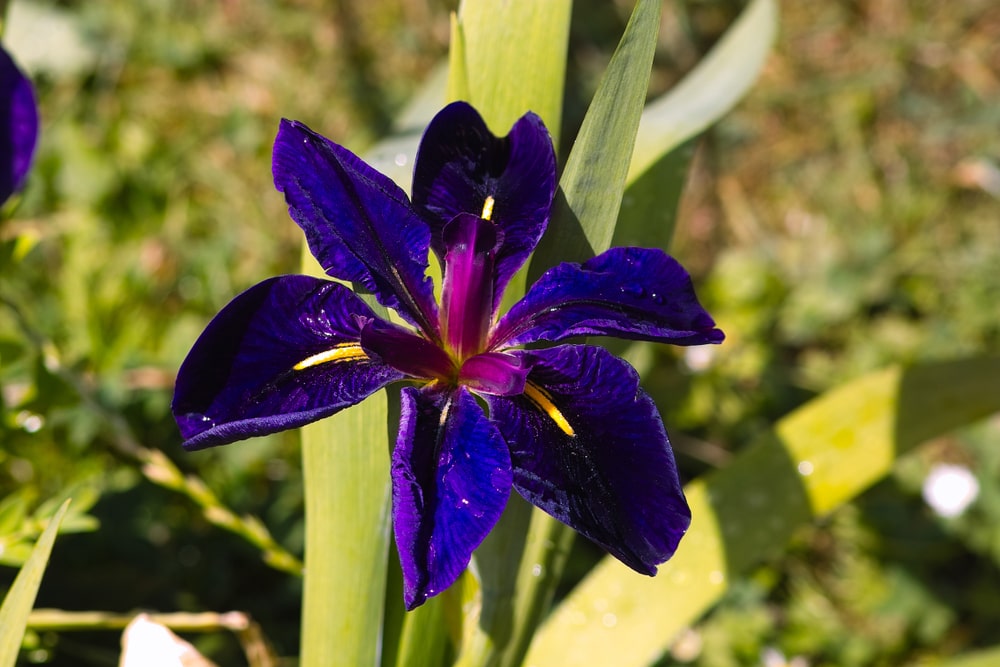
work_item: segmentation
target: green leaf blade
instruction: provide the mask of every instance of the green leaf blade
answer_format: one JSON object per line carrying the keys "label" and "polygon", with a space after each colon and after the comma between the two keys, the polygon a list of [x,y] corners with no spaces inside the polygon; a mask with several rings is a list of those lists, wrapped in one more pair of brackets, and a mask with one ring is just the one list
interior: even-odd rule
{"label": "green leaf blade", "polygon": [[38,540],[30,556],[7,593],[0,609],[0,667],[13,667],[16,661],[29,617],[61,523],[68,509],[70,501],[66,500],[54,515]]}
{"label": "green leaf blade", "polygon": [[652,580],[636,574],[608,556],[549,617],[529,651],[526,665],[562,664],[569,667],[610,664],[637,667],[656,661],[679,631],[697,620],[723,593],[729,581],[784,546],[797,528],[853,498],[889,472],[896,458],[921,442],[1000,411],[1000,359],[974,359],[905,368],[895,367],[872,373],[822,395],[778,422],[771,437],[744,452],[726,468],[685,487],[694,520],[677,553]]}
{"label": "green leaf blade", "polygon": [[659,25],[661,3],[657,0],[639,0],[585,117],[561,178],[550,225],[532,260],[530,274],[533,280],[551,266],[561,261],[584,261],[610,247],[618,214],[649,79]]}

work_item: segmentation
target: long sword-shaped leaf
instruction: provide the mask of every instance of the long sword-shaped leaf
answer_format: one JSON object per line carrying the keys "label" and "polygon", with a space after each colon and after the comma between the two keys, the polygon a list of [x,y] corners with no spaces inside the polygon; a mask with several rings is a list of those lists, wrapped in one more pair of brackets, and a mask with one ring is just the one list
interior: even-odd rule
{"label": "long sword-shaped leaf", "polygon": [[13,667],[16,661],[30,613],[53,547],[59,526],[68,509],[70,501],[66,500],[52,518],[35,545],[30,556],[18,574],[13,584],[7,593],[0,609],[0,667]]}
{"label": "long sword-shaped leaf", "polygon": [[571,0],[518,1],[502,0],[463,0],[452,28],[449,94],[453,99],[464,99],[478,109],[494,133],[504,134],[519,117],[530,109],[542,118],[557,144],[561,118],[571,7]]}
{"label": "long sword-shaped leaf", "polygon": [[653,580],[639,576],[607,557],[554,612],[535,638],[525,665],[540,665],[637,667],[650,664],[662,654],[679,631],[696,620],[723,594],[728,582],[785,545],[795,529],[845,503],[888,473],[895,459],[919,443],[1000,410],[1000,359],[976,359],[904,368],[895,367],[868,375],[818,397],[779,422],[770,438],[745,452],[726,468],[685,487],[694,520],[677,553]]}
{"label": "long sword-shaped leaf", "polygon": [[619,211],[638,126],[647,90],[658,30],[661,0],[639,0],[588,110],[563,172],[550,226],[532,260],[530,275],[534,278],[559,261],[583,261],[607,249],[610,245]]}
{"label": "long sword-shaped leaf", "polygon": [[758,76],[777,34],[778,10],[774,0],[754,0],[706,57],[674,88],[646,106],[640,122],[624,195],[613,242],[617,246],[668,247],[672,236],[680,197],[693,153],[693,138],[723,116],[744,96]]}
{"label": "long sword-shaped leaf", "polygon": [[702,131],[730,110],[744,95],[758,77],[777,34],[778,12],[775,0],[754,0],[704,59],[678,84],[667,93],[648,105],[643,115],[636,140],[636,147],[628,173],[628,182],[632,182],[661,157]]}
{"label": "long sword-shaped leaf", "polygon": [[384,391],[371,396],[360,404],[302,430],[303,479],[305,498],[306,533],[301,660],[302,667],[373,666],[377,664],[381,636],[390,521],[389,448],[387,441],[387,397]]}

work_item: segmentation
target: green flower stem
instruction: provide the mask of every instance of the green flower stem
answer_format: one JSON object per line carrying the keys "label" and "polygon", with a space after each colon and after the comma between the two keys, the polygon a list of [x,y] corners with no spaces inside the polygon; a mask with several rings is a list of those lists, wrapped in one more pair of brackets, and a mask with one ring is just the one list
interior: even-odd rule
{"label": "green flower stem", "polygon": [[390,519],[389,452],[387,428],[389,408],[386,392],[382,391],[369,397],[360,404],[302,429],[303,480],[305,499],[306,537],[300,663],[303,667],[362,667],[378,665],[385,595]]}

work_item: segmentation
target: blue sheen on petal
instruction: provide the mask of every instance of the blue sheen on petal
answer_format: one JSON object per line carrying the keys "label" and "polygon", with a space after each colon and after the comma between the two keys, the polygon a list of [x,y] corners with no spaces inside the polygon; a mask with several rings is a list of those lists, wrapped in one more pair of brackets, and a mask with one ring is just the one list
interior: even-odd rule
{"label": "blue sheen on petal", "polygon": [[[638,387],[638,376],[630,366],[603,349],[590,346],[567,345],[522,353],[534,363],[528,381],[543,399],[533,400],[529,393],[516,397],[486,396],[492,417],[509,445],[514,469],[514,488],[529,501],[597,543],[628,566],[643,574],[654,575],[658,564],[670,558],[689,525],[690,516],[668,439],[653,400]],[[554,408],[575,434],[571,435],[549,413]]]}
{"label": "blue sheen on petal", "polygon": [[354,405],[388,383],[403,378],[403,374],[386,365],[366,358],[359,342],[361,327],[375,315],[361,300],[343,285],[307,276],[280,276],[263,282],[238,295],[211,322],[191,350],[178,372],[172,409],[189,451],[301,426]]}
{"label": "blue sheen on petal", "polygon": [[563,263],[546,272],[511,309],[495,327],[490,340],[490,348],[520,345],[541,340],[556,341],[579,335],[604,335],[685,345],[693,345],[722,342],[724,336],[697,300],[689,274],[675,259],[658,249],[620,247],[611,249],[580,265],[575,263]]}
{"label": "blue sheen on petal", "polygon": [[497,254],[494,308],[498,305],[504,289],[511,276],[521,267],[537,244],[547,225],[556,185],[556,160],[551,139],[540,118],[529,112],[516,122],[506,137],[498,138],[489,130],[476,110],[465,102],[457,102],[449,105],[436,115],[425,131],[416,160],[413,183],[413,203],[431,227],[433,234],[432,246],[439,257],[444,257],[443,228],[455,216],[461,213],[482,215],[486,197],[494,199],[490,220],[497,226],[500,243]]}
{"label": "blue sheen on petal", "polygon": [[431,232],[411,207],[404,192],[389,179],[372,168],[353,153],[294,121],[282,120],[274,145],[273,174],[277,189],[284,194],[292,217],[304,231],[311,251],[328,274],[336,278],[360,283],[373,293],[381,304],[394,309],[409,322],[423,329],[428,336],[436,337],[437,312],[431,280],[425,276]]}
{"label": "blue sheen on petal", "polygon": [[449,392],[405,387],[401,393],[401,421],[397,443],[392,456],[393,516],[395,536],[404,578],[404,601],[407,609],[412,609],[451,586],[468,564],[472,554],[496,523],[505,507],[511,489],[511,465],[507,448],[495,426],[487,418],[473,396],[463,387]]}
{"label": "blue sheen on petal", "polygon": [[4,49],[0,48],[0,157],[0,205],[22,185],[31,164],[37,140],[39,123],[37,106],[31,84]]}

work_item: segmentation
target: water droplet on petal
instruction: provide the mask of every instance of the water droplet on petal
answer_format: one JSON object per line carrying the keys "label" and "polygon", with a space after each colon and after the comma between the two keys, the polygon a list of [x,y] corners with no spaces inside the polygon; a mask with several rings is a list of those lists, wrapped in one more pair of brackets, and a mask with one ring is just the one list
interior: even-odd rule
{"label": "water droplet on petal", "polygon": [[612,628],[616,626],[617,622],[617,617],[615,614],[608,612],[610,613],[605,613],[602,617],[602,624],[608,628]]}

